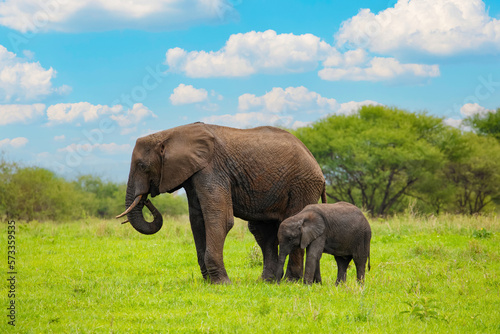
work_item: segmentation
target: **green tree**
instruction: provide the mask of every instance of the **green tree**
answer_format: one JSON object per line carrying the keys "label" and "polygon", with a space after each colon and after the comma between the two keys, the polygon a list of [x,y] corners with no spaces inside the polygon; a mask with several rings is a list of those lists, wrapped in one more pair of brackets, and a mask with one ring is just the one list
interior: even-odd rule
{"label": "green tree", "polygon": [[495,202],[500,202],[500,143],[496,141],[493,137],[486,137],[478,136],[473,133],[465,133],[462,138],[460,154],[456,159],[450,159],[443,170],[445,179],[453,190],[453,202],[450,207],[450,211],[461,213],[474,214],[482,211]]}
{"label": "green tree", "polygon": [[84,210],[90,215],[103,218],[111,218],[117,214],[122,209],[124,201],[119,195],[119,189],[123,190],[124,187],[109,181],[105,182],[99,177],[91,175],[82,175],[74,182],[75,188],[79,191],[85,193],[85,198],[83,202]]}
{"label": "green tree", "polygon": [[165,193],[167,194],[162,194],[156,197],[151,199],[151,200],[154,205],[163,215],[171,216],[188,215],[188,206],[186,197],[183,195],[179,195],[171,194]]}
{"label": "green tree", "polygon": [[3,156],[0,159],[0,211],[1,215],[8,215],[8,206],[9,196],[12,196],[8,193],[9,189],[9,186],[11,182],[12,176],[15,172],[17,165],[14,163],[7,162]]}
{"label": "green tree", "polygon": [[39,220],[62,220],[66,219],[79,218],[81,214],[80,198],[71,184],[62,178],[57,177],[53,172],[39,167],[26,167],[22,168],[16,168],[15,172],[11,175],[9,182],[5,185],[6,196],[4,202],[6,209],[5,213],[10,216],[29,221],[36,219]]}
{"label": "green tree", "polygon": [[296,134],[313,153],[323,170],[327,184],[327,196],[336,201],[347,201],[364,208],[374,215],[385,215],[402,209],[403,200],[417,185],[435,174],[445,163],[444,155],[437,145],[441,142],[444,126],[441,119],[422,114],[406,112],[398,109],[381,106],[367,106],[360,109],[359,113],[347,116],[341,115],[334,115],[321,120],[308,127],[297,129]]}
{"label": "green tree", "polygon": [[470,126],[477,134],[485,136],[490,136],[494,137],[498,141],[500,141],[500,107],[495,111],[490,111],[485,115],[481,115],[477,114],[464,119],[464,124]]}

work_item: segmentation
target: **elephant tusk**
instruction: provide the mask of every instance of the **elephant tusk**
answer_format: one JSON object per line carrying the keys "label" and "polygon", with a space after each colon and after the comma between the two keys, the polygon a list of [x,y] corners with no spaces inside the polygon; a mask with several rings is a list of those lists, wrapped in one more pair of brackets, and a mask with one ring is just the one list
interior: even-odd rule
{"label": "elephant tusk", "polygon": [[126,215],[127,214],[138,204],[142,197],[142,195],[138,195],[135,199],[133,203],[130,205],[128,209],[127,209],[121,214],[115,217],[116,218],[120,218]]}
{"label": "elephant tusk", "polygon": [[123,222],[120,224],[124,224],[129,223],[129,220],[127,220]]}

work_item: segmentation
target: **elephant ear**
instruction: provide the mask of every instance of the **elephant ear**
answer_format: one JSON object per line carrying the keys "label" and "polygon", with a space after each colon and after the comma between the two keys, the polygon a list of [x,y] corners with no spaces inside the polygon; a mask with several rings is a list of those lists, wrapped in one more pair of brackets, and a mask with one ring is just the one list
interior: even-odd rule
{"label": "elephant ear", "polygon": [[325,225],[322,219],[312,218],[314,219],[308,219],[304,220],[302,227],[302,231],[300,247],[304,249],[315,239],[322,235],[325,229]]}
{"label": "elephant ear", "polygon": [[203,123],[196,123],[179,127],[172,129],[166,139],[159,144],[159,148],[162,161],[160,184],[159,188],[161,193],[171,191],[178,187],[185,181],[195,173],[208,165],[212,159],[214,148],[214,136],[206,127]]}

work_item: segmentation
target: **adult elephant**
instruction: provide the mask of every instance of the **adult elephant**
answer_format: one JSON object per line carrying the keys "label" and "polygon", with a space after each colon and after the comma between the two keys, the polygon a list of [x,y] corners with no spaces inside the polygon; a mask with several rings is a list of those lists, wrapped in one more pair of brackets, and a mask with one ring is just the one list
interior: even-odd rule
{"label": "adult elephant", "polygon": [[[283,220],[299,212],[308,204],[317,203],[321,195],[325,202],[325,182],[321,169],[310,152],[301,141],[286,131],[271,127],[261,127],[244,130],[200,123],[194,123],[155,133],[138,139],[133,151],[126,195],[126,211],[117,218],[126,214],[129,221],[136,230],[144,234],[155,234],[162,226],[162,216],[147,198],[149,194],[153,197],[166,192],[171,193],[183,187],[187,195],[189,207],[189,216],[202,276],[214,283],[230,283],[223,261],[223,246],[227,234],[234,224],[233,215],[249,222],[249,229],[254,236],[263,253],[264,266],[262,276],[263,280],[274,280],[278,261],[278,248],[277,229]],[[303,269],[303,250],[299,250],[290,258],[286,276],[291,279],[300,279]],[[152,223],[146,222],[141,211],[145,204],[155,217]]]}

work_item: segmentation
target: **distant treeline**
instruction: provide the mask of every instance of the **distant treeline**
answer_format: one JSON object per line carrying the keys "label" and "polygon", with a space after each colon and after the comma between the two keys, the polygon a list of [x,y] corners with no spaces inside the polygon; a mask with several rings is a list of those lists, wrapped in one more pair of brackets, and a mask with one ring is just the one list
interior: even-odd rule
{"label": "distant treeline", "polygon": [[[475,214],[500,210],[500,110],[467,118],[463,122],[462,130],[445,125],[442,119],[422,113],[413,113],[383,106],[366,106],[354,115],[332,115],[293,132],[311,151],[322,168],[327,182],[327,194],[330,202],[343,201],[351,202],[374,216],[381,216],[398,213],[410,208],[424,214],[445,212],[461,214]],[[0,216],[30,221],[81,219],[89,216],[111,218],[124,210],[126,185],[105,181],[95,176],[85,175],[69,181],[46,169],[35,167],[24,167],[1,159],[0,164]],[[164,215],[182,215],[188,212],[186,197],[164,194],[151,200]]]}
{"label": "distant treeline", "polygon": [[[90,217],[112,218],[125,210],[125,195],[126,185],[105,181],[98,177],[90,175],[79,176],[75,181],[69,181],[44,168],[34,167],[24,167],[0,159],[0,216],[27,221],[37,220],[42,221],[47,220],[60,221]],[[187,201],[184,196],[176,196],[167,194],[151,199],[154,204],[163,214],[172,216],[188,214]]]}
{"label": "distant treeline", "polygon": [[329,201],[347,201],[363,208],[374,216],[398,213],[410,207],[421,213],[441,213],[474,214],[500,210],[500,109],[464,119],[460,130],[444,124],[442,119],[422,113],[413,113],[383,106],[366,106],[354,115],[334,115],[320,120],[307,127],[296,130],[295,134],[311,151],[322,168],[326,178]]}

